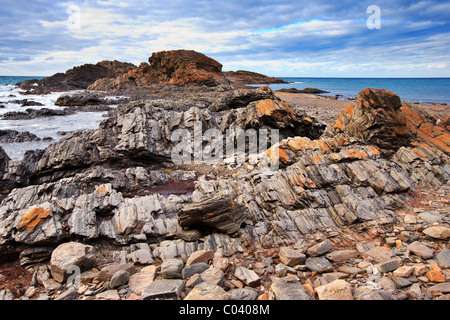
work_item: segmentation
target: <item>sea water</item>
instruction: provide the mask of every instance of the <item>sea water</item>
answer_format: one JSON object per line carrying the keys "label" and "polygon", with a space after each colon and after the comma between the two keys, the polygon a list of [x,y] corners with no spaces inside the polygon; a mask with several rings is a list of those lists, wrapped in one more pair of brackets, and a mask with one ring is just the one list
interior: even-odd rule
{"label": "sea water", "polygon": [[311,88],[316,88],[331,92],[324,95],[341,95],[345,98],[353,98],[362,90],[366,88],[386,89],[400,96],[401,100],[416,103],[430,104],[433,103],[445,103],[450,105],[450,78],[315,78],[305,77],[301,78],[285,77],[280,78],[291,83],[287,84],[273,84],[269,86],[274,90],[278,90],[282,88],[294,88],[298,89]]}
{"label": "sea water", "polygon": [[[42,141],[18,143],[0,143],[1,146],[12,160],[21,160],[27,150],[43,149],[65,137],[57,133],[60,132],[70,132],[85,129],[96,129],[105,118],[106,112],[78,112],[74,114],[63,116],[41,117],[28,120],[4,120],[0,117],[0,129],[5,130],[9,129],[21,132],[27,131],[33,133],[42,139],[48,137],[52,138],[52,141]],[[25,112],[26,109],[40,109],[45,108],[59,110],[64,108],[55,105],[56,100],[62,95],[69,93],[67,92],[59,92],[43,95],[23,95],[19,93],[22,91],[13,84],[28,79],[36,79],[33,77],[0,77],[0,105],[4,106],[0,111],[0,116],[4,114],[8,112]],[[25,99],[41,103],[44,106],[30,106],[22,107],[21,104],[11,102]],[[72,94],[77,91],[71,91]]]}

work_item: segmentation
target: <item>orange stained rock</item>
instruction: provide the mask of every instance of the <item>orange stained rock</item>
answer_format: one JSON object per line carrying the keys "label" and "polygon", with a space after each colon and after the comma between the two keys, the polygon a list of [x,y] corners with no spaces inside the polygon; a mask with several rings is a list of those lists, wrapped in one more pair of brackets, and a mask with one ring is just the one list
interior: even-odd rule
{"label": "orange stained rock", "polygon": [[275,101],[271,99],[260,100],[256,105],[256,108],[261,116],[267,116],[274,117],[278,121],[282,121],[283,116],[282,111],[287,112],[290,116],[292,120],[297,120],[294,111],[290,108],[289,104],[283,101]]}
{"label": "orange stained rock", "polygon": [[51,213],[50,209],[35,208],[31,210],[22,215],[22,220],[18,227],[19,230],[24,229],[31,231],[33,230],[47,218],[49,217]]}
{"label": "orange stained rock", "polygon": [[446,282],[446,280],[444,275],[441,271],[435,270],[431,270],[426,273],[427,278],[431,281],[434,282]]}
{"label": "orange stained rock", "polygon": [[354,159],[367,159],[368,157],[368,156],[365,152],[358,150],[354,149],[350,149],[345,151],[344,152],[344,156],[345,158]]}

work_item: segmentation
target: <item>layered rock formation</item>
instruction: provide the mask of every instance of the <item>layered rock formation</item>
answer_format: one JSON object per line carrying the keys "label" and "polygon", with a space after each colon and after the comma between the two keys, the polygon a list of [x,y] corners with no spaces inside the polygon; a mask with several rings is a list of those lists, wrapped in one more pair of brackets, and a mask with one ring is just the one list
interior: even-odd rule
{"label": "layered rock formation", "polygon": [[[163,260],[173,257],[185,257],[195,250],[204,248],[221,249],[230,253],[293,244],[300,240],[312,241],[328,238],[333,242],[348,243],[373,237],[398,221],[394,211],[402,207],[408,198],[408,192],[418,184],[437,186],[447,183],[450,177],[446,122],[440,122],[407,105],[402,106],[397,96],[385,91],[368,89],[359,94],[357,106],[344,111],[336,123],[321,137],[324,127],[286,103],[273,98],[271,90],[265,88],[253,93],[226,93],[214,100],[151,100],[120,105],[96,130],[74,132],[44,151],[27,153],[23,162],[11,165],[5,162],[3,176],[10,184],[21,187],[11,191],[0,207],[0,246],[3,258],[17,256],[25,247],[51,247],[73,238],[92,241],[106,238],[111,246],[126,246],[137,242],[154,244],[153,250],[145,256]],[[172,165],[171,156],[174,146],[171,135],[174,130],[183,129],[193,135],[199,123],[202,130],[215,129],[223,133],[231,129],[279,129],[281,141],[257,157],[257,161],[239,168],[227,159],[215,165],[227,169],[217,176],[199,176],[195,165],[188,169]],[[176,181],[187,181],[198,180],[194,189],[176,193]],[[267,171],[267,163],[279,163],[280,171]],[[147,186],[149,190],[141,196],[134,191]],[[393,141],[388,132],[397,132],[400,139]],[[211,140],[203,143],[204,150],[208,150]],[[393,143],[387,145],[384,138]],[[164,188],[150,188],[159,185]]]}

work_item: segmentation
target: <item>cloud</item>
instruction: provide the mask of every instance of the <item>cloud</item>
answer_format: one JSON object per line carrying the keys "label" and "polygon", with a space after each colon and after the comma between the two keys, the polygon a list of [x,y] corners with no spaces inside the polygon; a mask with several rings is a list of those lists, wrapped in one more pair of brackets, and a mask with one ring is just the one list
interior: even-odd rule
{"label": "cloud", "polygon": [[[40,1],[6,0],[1,4],[5,10],[0,13],[0,46],[4,59],[0,61],[0,73],[9,74],[17,73],[41,75],[64,71],[76,65],[110,59],[139,63],[148,59],[152,52],[181,48],[197,50],[214,58],[223,64],[225,69],[248,69],[273,75],[346,76],[350,75],[361,76],[365,72],[381,76],[385,74],[395,74],[399,76],[437,76],[450,75],[449,47],[450,5],[449,1],[429,0],[412,2],[404,0],[378,0],[377,5],[381,8],[382,29],[370,31],[366,26],[367,8],[374,1],[358,1],[342,0],[338,2],[325,1],[281,0],[216,1],[206,0],[143,1],[131,0]],[[74,17],[67,9],[75,4],[80,10],[80,28],[70,28],[69,24]],[[421,70],[411,67],[415,64],[422,66]]]}

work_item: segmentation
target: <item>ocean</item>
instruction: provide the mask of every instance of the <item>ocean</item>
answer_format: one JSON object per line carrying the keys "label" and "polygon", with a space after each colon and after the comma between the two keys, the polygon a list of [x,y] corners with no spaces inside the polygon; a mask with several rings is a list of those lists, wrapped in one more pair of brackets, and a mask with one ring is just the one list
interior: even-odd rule
{"label": "ocean", "polygon": [[370,88],[385,89],[399,95],[402,101],[427,104],[436,103],[445,103],[450,105],[450,78],[319,78],[305,77],[301,78],[287,77],[278,77],[284,80],[293,83],[287,84],[273,84],[269,86],[274,90],[278,90],[282,88],[294,88],[298,89],[311,88],[316,88],[331,92],[324,95],[341,95],[346,98],[350,97],[353,98],[362,90],[366,88]]}
{"label": "ocean", "polygon": [[[0,130],[13,130],[21,132],[27,131],[36,135],[40,138],[52,138],[52,141],[41,141],[18,143],[0,143],[1,146],[12,160],[21,160],[27,150],[44,149],[52,143],[59,141],[63,136],[57,133],[86,129],[96,129],[102,120],[103,121],[107,112],[81,112],[70,115],[37,118],[29,120],[4,120],[0,118]],[[0,116],[8,112],[23,112],[27,109],[39,109],[43,108],[54,109],[61,109],[61,107],[55,105],[56,100],[62,95],[68,92],[57,92],[45,95],[21,95],[20,90],[13,84],[29,79],[38,79],[43,77],[10,77],[0,76]],[[33,101],[43,104],[43,106],[31,106],[23,107],[19,100],[25,99]]]}

